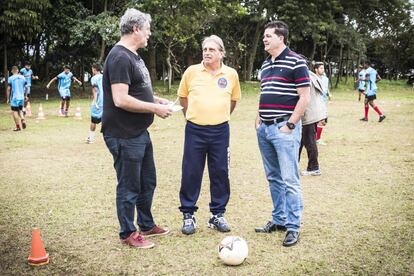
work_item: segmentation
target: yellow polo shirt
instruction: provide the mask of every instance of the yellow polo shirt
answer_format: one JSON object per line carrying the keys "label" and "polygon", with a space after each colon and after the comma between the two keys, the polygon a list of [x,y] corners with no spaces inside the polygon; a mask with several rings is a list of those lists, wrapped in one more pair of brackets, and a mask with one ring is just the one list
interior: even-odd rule
{"label": "yellow polo shirt", "polygon": [[230,120],[230,107],[231,101],[238,101],[241,96],[240,84],[237,71],[223,64],[219,71],[214,76],[209,73],[202,63],[190,66],[184,73],[177,93],[179,97],[183,97],[188,99],[188,107],[186,113],[187,120],[199,125],[217,125]]}

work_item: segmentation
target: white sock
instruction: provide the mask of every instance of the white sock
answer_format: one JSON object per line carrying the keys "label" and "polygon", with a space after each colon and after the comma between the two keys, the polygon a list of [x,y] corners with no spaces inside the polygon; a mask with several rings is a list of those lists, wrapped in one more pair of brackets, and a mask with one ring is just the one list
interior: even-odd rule
{"label": "white sock", "polygon": [[92,140],[93,141],[95,137],[95,131],[90,131],[89,134],[89,140]]}

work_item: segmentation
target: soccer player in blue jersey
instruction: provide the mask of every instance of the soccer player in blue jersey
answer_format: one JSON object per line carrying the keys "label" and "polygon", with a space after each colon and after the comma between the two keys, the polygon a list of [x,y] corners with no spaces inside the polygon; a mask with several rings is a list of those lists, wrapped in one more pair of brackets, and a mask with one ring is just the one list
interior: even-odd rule
{"label": "soccer player in blue jersey", "polygon": [[358,97],[358,101],[362,100],[361,99],[361,95],[363,95],[365,91],[365,80],[366,74],[365,70],[364,70],[362,65],[359,65],[357,69],[358,78],[355,81],[356,85],[357,83],[357,88],[359,93]]}
{"label": "soccer player in blue jersey", "polygon": [[55,77],[48,83],[46,87],[49,89],[50,86],[54,81],[58,80],[58,90],[62,100],[61,103],[60,110],[60,114],[65,116],[66,117],[68,116],[68,112],[70,104],[70,99],[71,95],[70,88],[71,87],[72,79],[76,81],[79,85],[82,85],[82,82],[80,81],[75,77],[73,75],[70,71],[70,67],[67,65],[64,66],[64,71]]}
{"label": "soccer player in blue jersey", "polygon": [[22,111],[24,103],[24,101],[27,97],[26,84],[26,78],[19,74],[19,70],[17,66],[13,66],[11,71],[13,75],[8,79],[7,96],[7,102],[10,102],[13,117],[16,127],[13,131],[19,131],[23,128],[26,128],[26,123],[24,115]]}
{"label": "soccer player in blue jersey", "polygon": [[27,97],[30,98],[30,96],[32,80],[34,80],[38,79],[38,76],[34,76],[31,68],[31,64],[30,63],[26,63],[24,67],[20,71],[21,74],[25,77],[26,81],[27,93]]}
{"label": "soccer player in blue jersey", "polygon": [[365,61],[364,66],[365,70],[366,92],[364,92],[365,96],[364,107],[364,112],[365,110],[364,117],[359,120],[364,121],[368,121],[368,116],[369,106],[370,106],[376,111],[379,116],[379,122],[382,122],[386,117],[383,113],[375,103],[376,95],[377,91],[377,87],[376,83],[380,81],[382,79],[381,78],[375,69],[371,67],[371,65],[369,61]]}
{"label": "soccer player in blue jersey", "polygon": [[91,111],[91,118],[90,131],[86,143],[90,144],[94,142],[95,132],[96,128],[96,124],[98,124],[101,122],[103,106],[103,89],[102,80],[103,76],[101,72],[102,70],[101,65],[96,63],[92,65],[92,69],[93,77],[91,78],[92,92],[93,96],[93,100],[90,111]]}

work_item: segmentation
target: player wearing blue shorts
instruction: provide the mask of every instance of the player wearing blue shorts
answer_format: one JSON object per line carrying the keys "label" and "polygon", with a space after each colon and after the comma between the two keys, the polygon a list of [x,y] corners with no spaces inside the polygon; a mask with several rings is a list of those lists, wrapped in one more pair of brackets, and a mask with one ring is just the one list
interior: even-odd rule
{"label": "player wearing blue shorts", "polygon": [[70,67],[67,65],[64,66],[64,71],[55,77],[48,83],[46,87],[49,88],[52,83],[57,80],[58,80],[58,89],[61,99],[62,99],[60,109],[60,114],[63,116],[67,117],[70,104],[70,99],[71,95],[70,90],[72,79],[76,81],[79,85],[82,85],[82,82],[80,81],[75,77],[73,75],[70,71]]}
{"label": "player wearing blue shorts", "polygon": [[26,78],[19,74],[19,70],[17,66],[13,66],[11,71],[13,75],[8,79],[7,96],[7,102],[10,102],[13,117],[16,127],[13,131],[19,131],[23,128],[26,128],[26,123],[24,115],[22,111],[24,103],[24,101],[27,97],[26,86]]}
{"label": "player wearing blue shorts", "polygon": [[382,79],[381,78],[375,69],[371,67],[371,65],[369,61],[364,62],[365,73],[366,91],[363,93],[365,94],[364,109],[365,110],[364,117],[359,120],[364,121],[368,121],[368,116],[369,106],[370,106],[376,111],[379,116],[379,122],[382,122],[386,117],[383,113],[375,103],[376,95],[377,91],[377,87],[376,83],[380,81]]}
{"label": "player wearing blue shorts", "polygon": [[91,107],[91,118],[90,131],[86,143],[90,144],[94,142],[96,126],[98,124],[101,122],[103,107],[103,87],[102,80],[103,76],[101,72],[102,70],[101,65],[96,63],[92,65],[92,72],[93,76],[91,79],[92,91],[93,97],[93,101]]}

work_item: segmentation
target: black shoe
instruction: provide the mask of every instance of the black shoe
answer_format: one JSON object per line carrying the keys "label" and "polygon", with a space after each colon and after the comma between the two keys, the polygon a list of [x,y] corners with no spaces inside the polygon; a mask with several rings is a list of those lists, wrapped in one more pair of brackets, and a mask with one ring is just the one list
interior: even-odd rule
{"label": "black shoe", "polygon": [[381,122],[387,117],[385,115],[381,115],[379,118],[379,122]]}
{"label": "black shoe", "polygon": [[183,220],[182,233],[187,235],[194,234],[196,229],[196,220],[194,216],[192,214],[188,213],[184,213],[183,216],[184,216]]}
{"label": "black shoe", "polygon": [[365,118],[361,118],[360,121],[368,121],[368,118],[364,117]]}
{"label": "black shoe", "polygon": [[255,228],[255,232],[262,233],[270,233],[274,231],[285,231],[287,230],[285,226],[281,225],[277,225],[270,221],[268,221],[266,225],[262,227],[259,227]]}
{"label": "black shoe", "polygon": [[283,242],[283,246],[288,247],[295,245],[299,241],[300,235],[300,233],[296,231],[288,231],[285,238]]}
{"label": "black shoe", "polygon": [[230,226],[224,217],[223,214],[216,214],[218,215],[214,215],[209,219],[208,223],[208,227],[218,230],[220,232],[227,232],[231,231]]}

